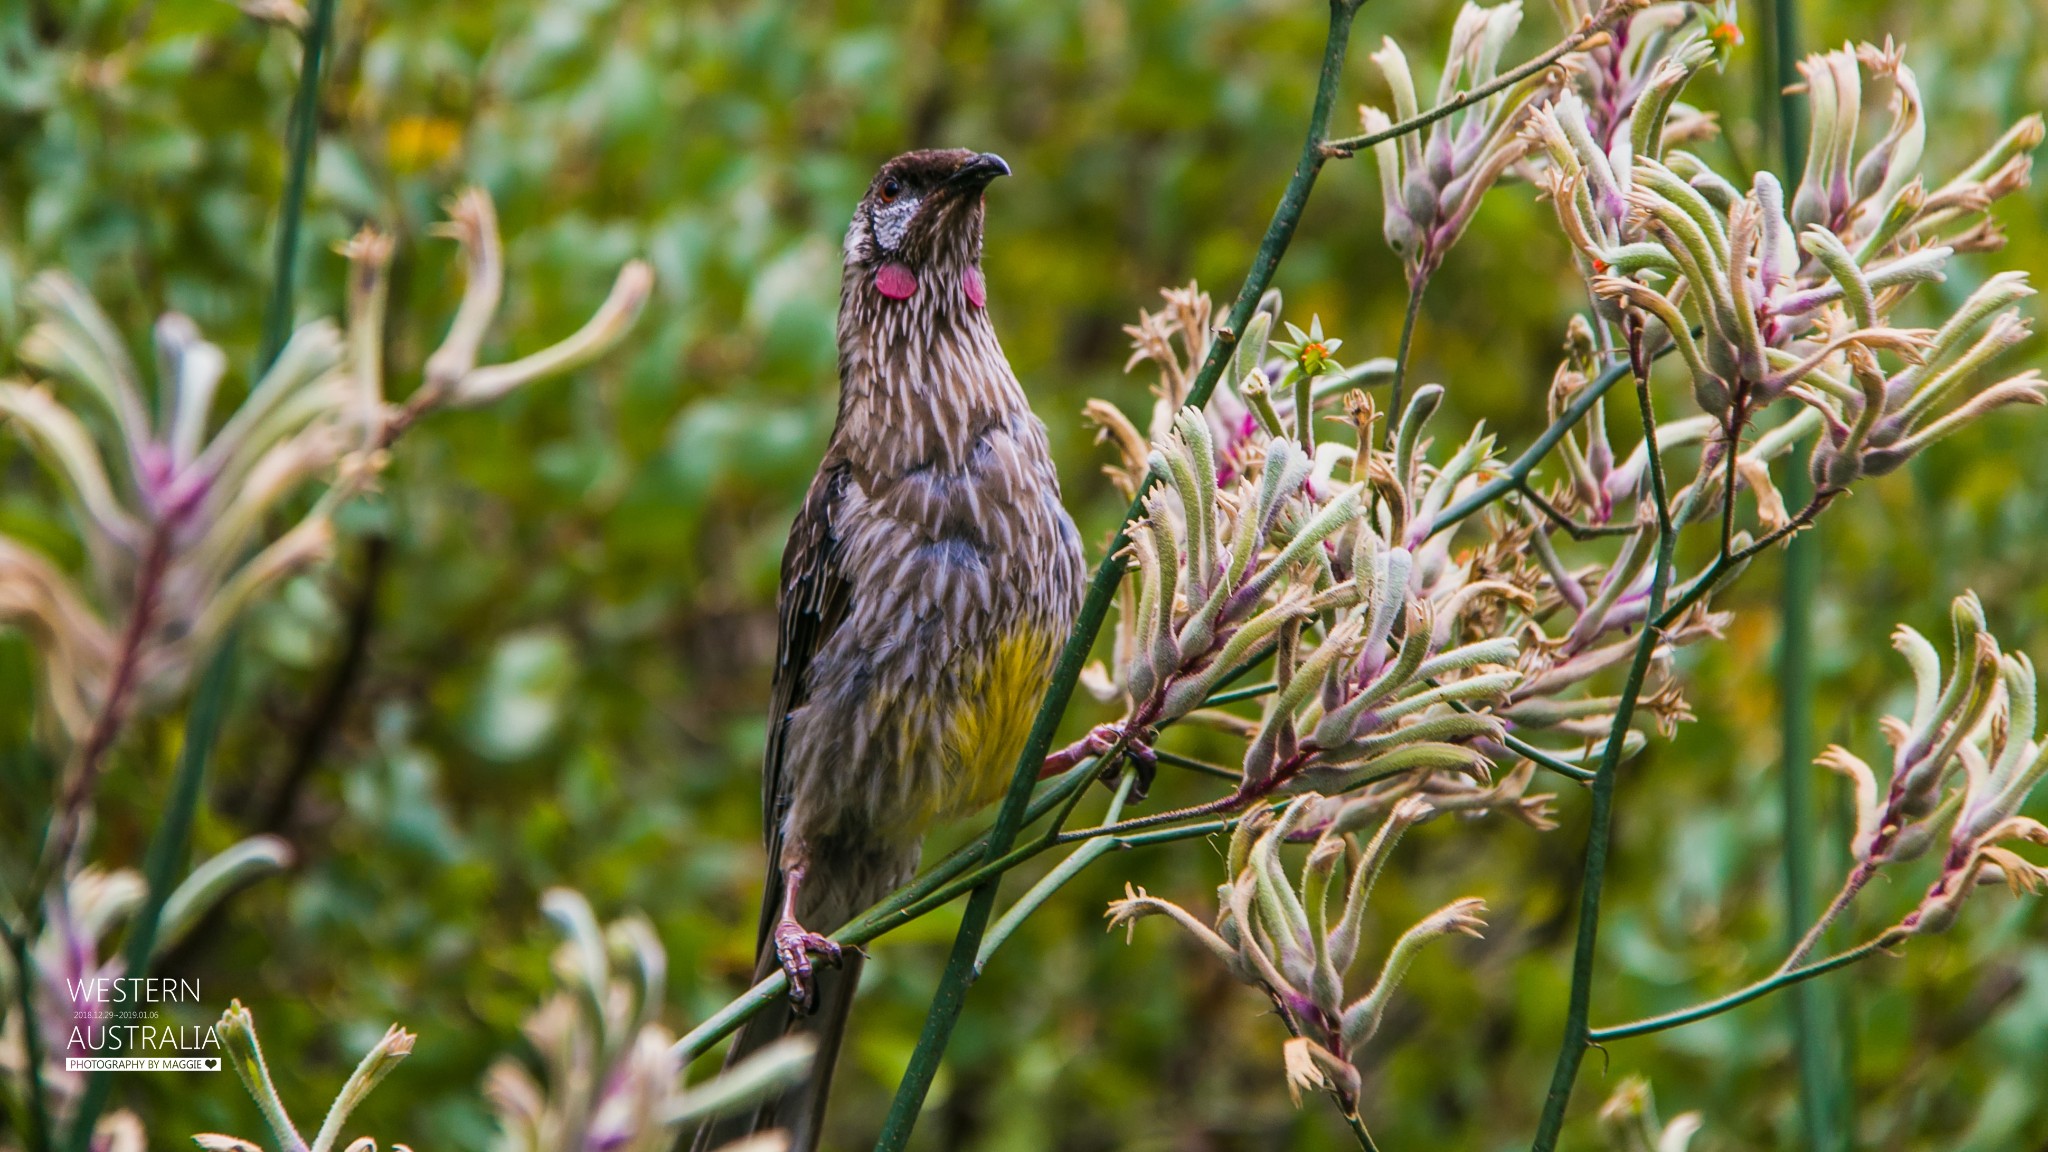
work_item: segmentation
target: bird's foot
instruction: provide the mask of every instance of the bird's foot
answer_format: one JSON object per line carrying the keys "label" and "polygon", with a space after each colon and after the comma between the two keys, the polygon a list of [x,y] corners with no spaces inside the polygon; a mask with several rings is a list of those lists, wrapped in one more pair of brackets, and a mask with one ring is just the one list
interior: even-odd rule
{"label": "bird's foot", "polygon": [[[1148,731],[1130,739],[1125,746],[1123,759],[1130,765],[1136,775],[1131,794],[1131,799],[1141,801],[1146,798],[1157,772],[1157,758],[1146,737],[1152,734]],[[1104,775],[1104,781],[1114,788],[1121,773],[1116,765],[1111,765]]]}
{"label": "bird's foot", "polygon": [[1105,724],[1097,726],[1081,739],[1068,746],[1048,755],[1043,762],[1039,774],[1041,780],[1065,773],[1087,758],[1104,756],[1114,748],[1123,735],[1122,726],[1115,724]]}
{"label": "bird's foot", "polygon": [[775,927],[772,938],[778,961],[788,980],[788,996],[798,1011],[808,1014],[816,1008],[816,990],[813,981],[814,970],[813,955],[831,967],[838,967],[842,962],[842,947],[825,936],[808,930],[793,919],[783,919]]}
{"label": "bird's foot", "polygon": [[1064,773],[1090,757],[1102,758],[1101,779],[1113,788],[1121,775],[1123,764],[1128,762],[1138,774],[1132,793],[1134,799],[1144,799],[1156,773],[1156,757],[1148,743],[1156,734],[1148,727],[1128,732],[1123,724],[1104,724],[1097,726],[1078,741],[1046,757],[1040,772],[1040,779]]}

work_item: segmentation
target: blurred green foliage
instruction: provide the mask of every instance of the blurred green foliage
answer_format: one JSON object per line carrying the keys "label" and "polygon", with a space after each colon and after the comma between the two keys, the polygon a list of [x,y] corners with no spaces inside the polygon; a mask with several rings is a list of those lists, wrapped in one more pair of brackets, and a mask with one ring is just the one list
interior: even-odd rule
{"label": "blurred green foliage", "polygon": [[[314,725],[356,614],[371,619],[366,661],[283,829],[304,853],[296,872],[248,893],[171,965],[206,988],[199,1024],[236,996],[256,1010],[286,1099],[324,1100],[392,1019],[422,1034],[415,1054],[360,1114],[365,1128],[423,1149],[481,1149],[492,1134],[477,1082],[551,984],[537,896],[549,884],[582,889],[604,917],[645,910],[673,957],[670,1025],[686,1027],[736,992],[750,970],[759,865],[757,771],[780,542],[831,421],[838,236],[875,163],[910,145],[964,144],[1005,154],[1018,173],[991,193],[990,304],[1010,357],[1051,429],[1071,508],[1098,549],[1120,509],[1077,412],[1089,395],[1144,411],[1144,383],[1121,375],[1125,324],[1169,282],[1233,292],[1298,147],[1325,18],[1312,0],[691,0],[517,0],[465,5],[345,0],[332,56],[299,298],[302,318],[341,310],[339,241],[366,219],[395,230],[393,378],[409,380],[454,308],[452,245],[431,235],[440,200],[469,181],[492,191],[504,222],[512,280],[498,350],[528,351],[575,327],[629,255],[653,260],[661,288],[629,347],[579,378],[418,428],[379,496],[351,510],[342,561],[261,609],[200,838],[210,852],[257,828]],[[0,10],[0,346],[19,338],[26,277],[54,265],[81,277],[138,340],[161,309],[186,311],[242,365],[254,358],[297,46],[220,0],[20,0]],[[978,986],[917,1141],[933,1150],[1338,1148],[1350,1139],[1326,1108],[1292,1109],[1279,1073],[1280,1028],[1259,1002],[1167,931],[1103,937],[1100,910],[1128,879],[1205,910],[1222,869],[1215,849],[1199,844],[1107,859],[1028,925]],[[1690,666],[1697,721],[1632,764],[1622,783],[1595,1021],[1638,1016],[1722,992],[1774,964],[1779,951],[1771,556],[1724,603],[1744,611]],[[1546,836],[1507,822],[1419,829],[1384,882],[1377,940],[1455,895],[1483,895],[1493,910],[1488,937],[1427,955],[1389,1013],[1365,1109],[1386,1148],[1508,1148],[1527,1138],[1561,1027],[1583,801],[1566,795],[1563,828]],[[1899,619],[1938,634],[1948,597],[1974,586],[2008,646],[2048,658],[2048,460],[2037,415],[1991,418],[1828,514],[1820,605],[1821,737],[1868,750],[1907,680],[1886,636]],[[1860,1147],[2037,1149],[2048,1132],[2048,950],[2039,903],[1977,900],[1954,932],[1840,975]],[[1456,418],[1486,418],[1513,446],[1532,434],[1577,287],[1547,207],[1516,183],[1495,193],[1430,290],[1413,378],[1446,383]],[[1947,172],[2048,95],[2041,9],[1994,0],[1805,4],[1811,45],[1893,35],[1909,45],[1931,107],[1930,168]],[[1589,1061],[1567,1145],[1590,1145],[1592,1107],[1629,1072],[1649,1075],[1664,1111],[1704,1110],[1703,1149],[1794,1146],[1784,1005],[1771,1000]],[[1327,171],[1279,278],[1294,317],[1317,313],[1360,359],[1391,351],[1403,302],[1398,266],[1380,242],[1377,176],[1363,158]],[[912,1045],[954,921],[941,913],[877,947],[842,1073],[835,1129],[849,1148],[870,1136]],[[30,652],[0,640],[0,836],[15,844],[38,826],[51,783],[35,754]],[[97,856],[136,861],[168,778],[177,725],[167,719],[128,738],[104,789]],[[199,1130],[249,1131],[255,1118],[231,1078],[123,1076],[158,1148]],[[1453,5],[1368,5],[1350,71],[1350,102],[1384,100],[1364,53],[1383,32],[1438,60]],[[0,528],[75,560],[58,504],[7,440]],[[1722,111],[1727,169],[1771,155],[1755,130],[1756,53],[1692,89]],[[2007,204],[2008,252],[1971,261],[1940,292],[1958,300],[1989,267],[2042,268],[2046,198],[2037,188]],[[1916,890],[1874,891],[1858,922],[1873,926]],[[1533,53],[1555,32],[1547,13],[1531,12],[1520,42]],[[1192,799],[1195,785],[1168,775],[1151,804]],[[1820,851],[1824,876],[1840,875],[1840,831]]]}

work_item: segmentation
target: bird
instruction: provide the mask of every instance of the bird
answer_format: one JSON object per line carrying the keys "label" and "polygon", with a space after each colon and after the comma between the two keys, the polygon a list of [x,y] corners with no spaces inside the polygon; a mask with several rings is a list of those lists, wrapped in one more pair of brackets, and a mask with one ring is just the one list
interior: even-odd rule
{"label": "bird", "polygon": [[790,997],[751,1018],[729,1049],[727,1068],[785,1035],[810,1034],[818,1044],[807,1080],[754,1110],[700,1127],[696,1147],[702,1151],[756,1132],[783,1129],[798,1152],[817,1148],[834,1063],[864,957],[825,936],[913,876],[928,826],[977,811],[1002,795],[1026,740],[1041,692],[1081,603],[1085,575],[1080,537],[1064,505],[1046,434],[996,336],[981,267],[987,186],[1011,168],[994,153],[955,149],[911,151],[883,163],[855,210],[844,239],[837,332],[839,394],[835,426],[789,535],[782,562],[776,651],[763,773],[767,873],[758,928],[755,979],[786,972]]}

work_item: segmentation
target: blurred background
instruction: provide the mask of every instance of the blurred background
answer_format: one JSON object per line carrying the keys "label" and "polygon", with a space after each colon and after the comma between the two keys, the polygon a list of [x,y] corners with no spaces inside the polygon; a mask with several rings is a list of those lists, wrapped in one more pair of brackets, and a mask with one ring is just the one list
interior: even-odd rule
{"label": "blurred background", "polygon": [[[575,327],[630,255],[653,261],[659,293],[625,350],[573,380],[533,388],[484,413],[434,418],[408,439],[382,493],[349,511],[339,564],[295,582],[257,616],[199,847],[271,828],[299,847],[299,867],[240,896],[167,970],[204,982],[203,1024],[236,996],[254,1009],[287,1101],[325,1101],[389,1021],[422,1034],[415,1054],[360,1115],[360,1128],[434,1152],[486,1148],[493,1134],[479,1079],[550,985],[540,891],[574,885],[607,917],[643,910],[671,953],[669,1024],[680,1032],[742,988],[750,969],[760,865],[758,767],[781,542],[833,418],[838,237],[876,164],[905,147],[954,144],[1003,153],[1017,173],[991,190],[986,263],[992,316],[1054,444],[1068,500],[1096,560],[1120,509],[1079,409],[1096,395],[1145,420],[1148,376],[1124,376],[1125,323],[1191,278],[1228,302],[1298,151],[1326,17],[1313,0],[512,0],[474,4],[341,0],[298,295],[301,318],[340,312],[343,263],[329,248],[368,219],[397,232],[392,377],[402,392],[454,309],[453,246],[430,232],[449,193],[478,182],[497,198],[512,271],[497,351],[530,351]],[[254,359],[297,52],[293,39],[217,0],[18,0],[0,12],[0,371],[14,373],[24,283],[39,268],[68,268],[139,338],[162,309],[189,313],[241,365]],[[1292,1108],[1280,1074],[1281,1025],[1177,932],[1146,924],[1131,947],[1101,931],[1103,904],[1131,880],[1208,913],[1221,846],[1198,842],[1106,859],[1034,918],[978,985],[916,1140],[921,1149],[1340,1149],[1351,1140],[1324,1102]],[[1629,1018],[1722,993],[1775,966],[1781,945],[1773,554],[1720,603],[1742,610],[1726,641],[1690,653],[1695,721],[1633,763],[1622,782],[1595,1019]],[[1533,1125],[1561,1028],[1585,804],[1567,794],[1556,833],[1505,821],[1431,824],[1404,843],[1373,910],[1380,939],[1455,895],[1485,896],[1493,929],[1427,955],[1397,998],[1367,1082],[1366,1112],[1384,1148],[1517,1148]],[[2048,660],[2048,459],[2038,414],[2003,412],[1830,511],[1821,530],[1819,737],[1871,754],[1908,681],[1886,638],[1895,621],[1943,636],[1948,598],[1975,587],[2006,645]],[[1986,1151],[2048,1148],[2048,941],[2040,901],[1974,900],[1956,930],[1834,977],[1860,1147]],[[1548,207],[1514,183],[1497,190],[1430,290],[1416,342],[1414,377],[1450,388],[1439,434],[1483,417],[1512,450],[1534,433],[1578,286]],[[1896,36],[1930,104],[1929,171],[1946,176],[2048,95],[2047,10],[2000,0],[1803,4],[1804,47]],[[1591,1110],[1628,1073],[1649,1075],[1663,1111],[1703,1110],[1702,1150],[1797,1146],[1786,1004],[1769,1001],[1589,1059],[1568,1144],[1592,1144]],[[1380,240],[1377,174],[1366,158],[1329,167],[1278,279],[1293,320],[1318,314],[1351,359],[1392,353],[1404,298],[1397,265]],[[866,1146],[909,1053],[958,915],[949,910],[882,941],[869,968],[835,1102],[835,1146]],[[0,638],[0,837],[37,828],[50,782],[31,755],[37,683],[26,643]],[[177,747],[175,717],[128,740],[104,789],[98,858],[138,861]],[[162,1149],[197,1131],[255,1132],[255,1111],[230,1077],[120,1077]],[[1391,34],[1432,86],[1454,5],[1371,2],[1360,16],[1337,131],[1386,93],[1364,55]],[[1690,90],[1729,130],[1702,151],[1733,174],[1776,154],[1755,128],[1759,36],[1745,10],[1746,46]],[[60,504],[12,437],[0,441],[0,529],[77,561]],[[2005,204],[2012,245],[1934,290],[1958,300],[1992,268],[2043,269],[2045,195],[2038,187]],[[1822,877],[1839,878],[1845,803],[1823,780]],[[1518,43],[1533,54],[1558,34],[1550,8],[1533,5]],[[1871,891],[1857,923],[1874,928],[1918,888]],[[1152,804],[1185,803],[1198,786],[1166,775]]]}

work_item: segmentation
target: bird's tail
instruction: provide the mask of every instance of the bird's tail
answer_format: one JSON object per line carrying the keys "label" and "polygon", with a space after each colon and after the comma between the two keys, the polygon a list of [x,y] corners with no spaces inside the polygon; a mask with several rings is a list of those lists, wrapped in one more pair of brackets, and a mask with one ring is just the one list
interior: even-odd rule
{"label": "bird's tail", "polygon": [[[814,1036],[817,1045],[810,1075],[778,1096],[768,1098],[752,1109],[708,1121],[699,1128],[691,1152],[711,1152],[752,1135],[779,1130],[791,1135],[790,1152],[814,1152],[818,1148],[834,1068],[865,958],[858,949],[848,947],[838,967],[819,966],[813,971],[814,1010],[804,1014],[784,998],[754,1014],[742,1027],[729,1048],[724,1067],[729,1070],[754,1053],[789,1035]],[[758,983],[780,967],[771,934],[782,909],[784,873],[772,864],[764,890],[753,982]],[[824,897],[835,906],[824,910],[812,902],[805,912],[831,918],[818,922],[836,924],[845,917],[844,893],[836,891],[838,877],[830,877],[806,893]]]}
{"label": "bird's tail", "polygon": [[[758,1050],[786,1036],[803,1034],[815,1037],[817,1044],[812,1073],[793,1087],[747,1111],[707,1122],[698,1130],[693,1152],[711,1152],[751,1135],[779,1129],[791,1135],[790,1152],[814,1152],[818,1148],[832,1075],[865,958],[849,947],[839,968],[820,968],[815,972],[816,1011],[803,1015],[783,1001],[754,1015],[743,1027],[730,1046],[725,1065],[728,1069]],[[776,962],[773,949],[768,949],[764,968],[757,968],[757,981],[773,972]]]}

